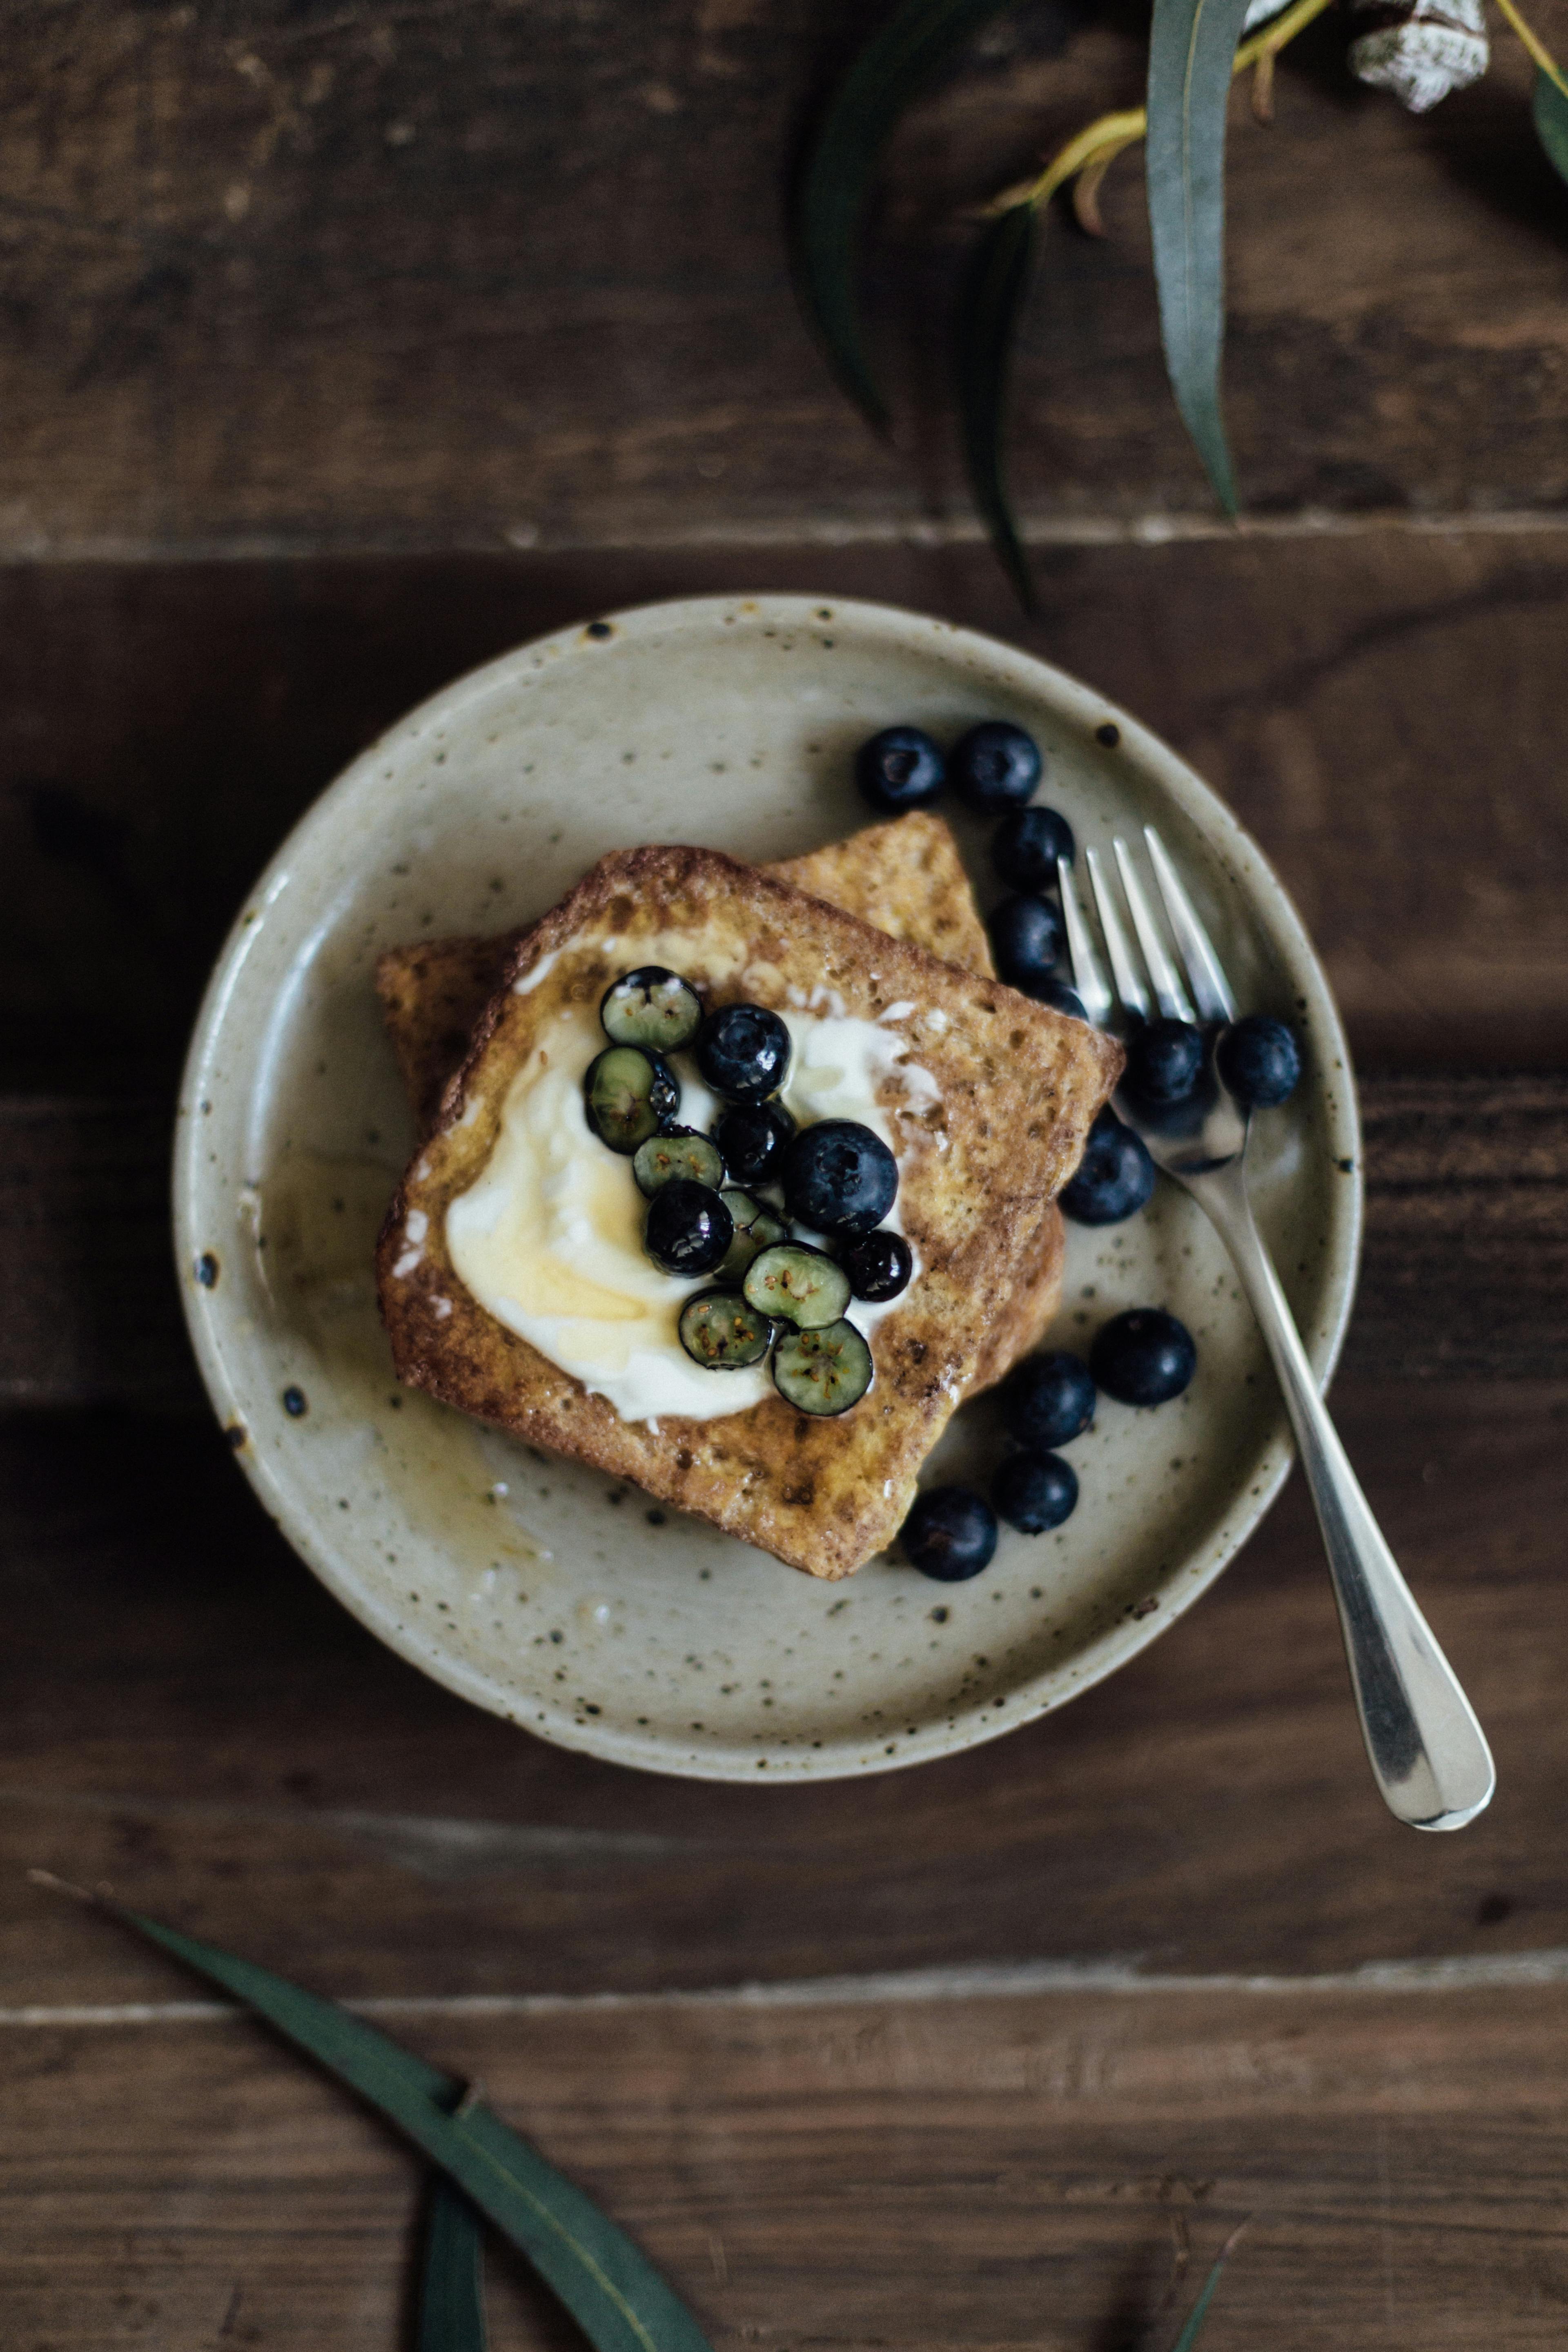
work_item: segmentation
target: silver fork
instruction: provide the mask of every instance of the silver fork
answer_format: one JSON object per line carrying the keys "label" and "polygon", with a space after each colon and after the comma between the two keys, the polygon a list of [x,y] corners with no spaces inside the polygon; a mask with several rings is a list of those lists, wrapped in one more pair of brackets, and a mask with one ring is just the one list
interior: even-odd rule
{"label": "silver fork", "polygon": [[[1142,1138],[1157,1165],[1192,1193],[1214,1223],[1233,1259],[1273,1360],[1325,1543],[1363,1737],[1381,1794],[1396,1818],[1418,1829],[1447,1831],[1463,1827],[1487,1806],[1496,1787],[1492,1758],[1477,1717],[1412,1596],[1366,1502],[1326,1409],[1279,1281],[1253,1219],[1244,1173],[1250,1115],[1223,1086],[1211,1058],[1205,1090],[1187,1112],[1154,1122],[1122,1096],[1117,1112]],[[1113,842],[1115,865],[1142,962],[1135,956],[1105,866],[1093,847],[1085,856],[1115,992],[1104,979],[1065,860],[1058,862],[1061,900],[1077,992],[1091,1022],[1110,1026],[1119,998],[1124,1024],[1155,1015],[1218,1027],[1237,1019],[1235,1003],[1222,966],[1155,829],[1144,826],[1151,866],[1185,978],[1169,952],[1125,840]]]}

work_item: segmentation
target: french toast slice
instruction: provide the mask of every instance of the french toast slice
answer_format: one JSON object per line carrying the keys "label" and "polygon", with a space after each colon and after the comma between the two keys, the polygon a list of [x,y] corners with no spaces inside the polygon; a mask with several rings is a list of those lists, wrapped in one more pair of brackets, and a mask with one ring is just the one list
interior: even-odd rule
{"label": "french toast slice", "polygon": [[[841,1579],[886,1545],[906,1516],[919,1468],[981,1364],[989,1332],[1034,1263],[1055,1202],[1122,1066],[1120,1047],[1089,1027],[881,932],[822,899],[710,850],[649,847],[611,855],[519,942],[388,1213],[377,1251],[378,1287],[399,1378],[528,1442],[586,1463],[823,1579]],[[776,1396],[721,1417],[628,1421],[479,1305],[456,1276],[447,1243],[446,1213],[481,1176],[496,1146],[505,1099],[595,1008],[613,978],[646,961],[679,968],[710,1006],[745,999],[783,1010],[837,1000],[847,1015],[890,1026],[908,1050],[878,1081],[878,1101],[900,1141],[901,1215],[921,1270],[875,1332],[876,1383],[860,1403],[837,1420],[812,1419]]]}
{"label": "french toast slice", "polygon": [[[944,821],[926,812],[911,812],[796,858],[760,869],[984,978],[995,977],[987,938],[953,835]],[[386,950],[378,961],[376,984],[391,1044],[422,1134],[435,1124],[447,1085],[465,1055],[472,1032],[525,932],[512,931],[490,937],[449,937]],[[1060,1307],[1066,1235],[1058,1211],[1043,1224],[1034,1260],[991,1328],[968,1393],[993,1386],[1039,1343]]]}

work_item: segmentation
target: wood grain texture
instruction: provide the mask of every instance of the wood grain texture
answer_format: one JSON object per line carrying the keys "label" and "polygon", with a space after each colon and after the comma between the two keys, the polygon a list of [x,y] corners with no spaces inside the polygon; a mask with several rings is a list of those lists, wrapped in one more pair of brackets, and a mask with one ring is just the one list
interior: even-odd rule
{"label": "wood grain texture", "polygon": [[[877,340],[905,429],[904,454],[879,449],[833,389],[793,305],[783,240],[784,182],[816,96],[860,31],[821,0],[550,0],[488,9],[437,0],[385,11],[236,0],[220,12],[71,0],[15,16],[0,113],[0,546],[18,553],[113,549],[501,545],[784,523],[922,518],[964,508],[945,410],[943,318],[970,205],[1141,83],[1143,32],[1135,11],[1054,0],[996,29],[898,142],[868,278]],[[1568,353],[1562,282],[1568,203],[1529,133],[1525,61],[1500,36],[1492,75],[1419,124],[1346,76],[1342,25],[1324,22],[1284,63],[1272,135],[1237,115],[1232,156],[1229,406],[1243,491],[1258,509],[1560,508],[1568,490],[1562,426]],[[1106,187],[1107,245],[1054,220],[1021,388],[1018,478],[1025,506],[1038,514],[1132,514],[1208,504],[1162,377],[1137,161],[1126,158]],[[1563,47],[1563,0],[1545,0],[1543,26]]]}
{"label": "wood grain texture", "polygon": [[89,1405],[110,1400],[153,1408],[190,1404],[194,1368],[172,1271],[168,1180],[174,1119],[161,1102],[0,1097],[0,1288],[6,1304],[0,1340],[0,1407]]}
{"label": "wood grain texture", "polygon": [[1067,1708],[997,1743],[908,1774],[763,1790],[638,1775],[552,1748],[457,1700],[384,1650],[316,1585],[257,1507],[216,1430],[126,1416],[0,1423],[0,1565],[8,1634],[0,1659],[0,2005],[166,1999],[163,1964],[25,1886],[26,1866],[48,1867],[350,1997],[630,1991],[1108,1954],[1157,1973],[1321,1971],[1387,1958],[1568,1948],[1568,1899],[1558,1836],[1568,1755],[1561,1531],[1568,1504],[1568,1386],[1402,1387],[1386,1382],[1340,1391],[1339,1418],[1376,1511],[1489,1732],[1500,1773],[1496,1803],[1462,1838],[1415,1837],[1383,1812],[1363,1757],[1315,1526],[1295,1484],[1217,1589],[1127,1668]]}
{"label": "wood grain texture", "polygon": [[1482,1380],[1559,1375],[1568,1360],[1568,1080],[1544,1076],[1505,1079],[1389,1076],[1372,1080],[1363,1090],[1368,1206],[1366,1253],[1348,1360],[1353,1373]]}
{"label": "wood grain texture", "polygon": [[[1094,1996],[796,2011],[658,2008],[470,2023],[425,2018],[397,2030],[443,2068],[482,2080],[488,2098],[630,2227],[694,2308],[717,2352],[754,2345],[1122,2352],[1170,2337],[1173,2318],[1152,2334],[1183,2239],[1193,2250],[1184,2302],[1230,2227],[1250,2215],[1205,2331],[1205,2352],[1318,2352],[1415,2343],[1435,2352],[1519,2352],[1562,2344],[1568,2284],[1562,2221],[1568,1991],[1258,1994],[1234,1988],[1185,1995]],[[11,2032],[1,2037],[12,2155],[0,2168],[7,2341],[18,2352],[85,2352],[132,2341],[188,2352],[230,2344],[310,2352],[381,2352],[395,2341],[419,2191],[416,2165],[377,2126],[251,2025],[237,2021],[174,2028]],[[497,2352],[569,2338],[507,2257],[491,2256],[489,2305]],[[90,1944],[110,1931],[82,1919],[75,1937]]]}
{"label": "wood grain texture", "polygon": [[1568,896],[1568,807],[1562,790],[1558,685],[1568,613],[1568,538],[1375,530],[1346,536],[1043,550],[1039,624],[1025,631],[985,550],[802,546],[583,557],[0,568],[0,1079],[9,1088],[101,1090],[173,1082],[211,961],[245,892],[291,824],[347,760],[416,699],[506,646],[605,609],[663,596],[765,587],[879,598],[996,631],[1089,679],[1168,738],[1228,800],[1280,870],[1321,950],[1363,1066],[1496,1069],[1568,1066],[1563,907]]}

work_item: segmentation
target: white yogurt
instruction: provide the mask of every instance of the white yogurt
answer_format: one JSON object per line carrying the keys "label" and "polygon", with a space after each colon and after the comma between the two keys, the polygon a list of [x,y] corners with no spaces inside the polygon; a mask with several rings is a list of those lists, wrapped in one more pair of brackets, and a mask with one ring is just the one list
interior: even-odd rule
{"label": "white yogurt", "polygon": [[[774,1391],[767,1365],[723,1372],[699,1367],[680,1347],[676,1322],[693,1283],[663,1274],[642,1247],[645,1205],[626,1157],[609,1151],[588,1127],[584,1109],[583,1076],[605,1042],[595,1007],[574,1007],[552,1021],[507,1094],[496,1145],[481,1176],[447,1211],[446,1234],[452,1266],[479,1304],[630,1422],[670,1415],[707,1419],[750,1408]],[[893,1081],[916,1114],[938,1097],[931,1073],[908,1060],[908,1042],[866,1020],[786,1013],[795,1052],[784,1104],[802,1125],[825,1118],[852,1118],[873,1129],[903,1161],[900,1138],[877,1093]],[[722,1108],[683,1056],[677,1056],[682,1091],[679,1123],[706,1131]],[[853,1306],[853,1319],[868,1338],[898,1303]],[[886,1223],[899,1230],[898,1203]]]}

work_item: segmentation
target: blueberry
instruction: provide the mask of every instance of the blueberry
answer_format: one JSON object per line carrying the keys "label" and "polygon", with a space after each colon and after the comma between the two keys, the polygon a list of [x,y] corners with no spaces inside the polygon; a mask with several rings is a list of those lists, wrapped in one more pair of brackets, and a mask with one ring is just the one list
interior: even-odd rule
{"label": "blueberry", "polygon": [[1133,1406],[1157,1406],[1181,1394],[1190,1383],[1196,1367],[1196,1348],[1191,1335],[1178,1319],[1161,1308],[1133,1309],[1115,1317],[1098,1332],[1090,1350],[1090,1367],[1099,1387],[1116,1400]]}
{"label": "blueberry", "polygon": [[879,731],[862,745],[856,755],[855,778],[862,795],[877,809],[896,814],[927,805],[941,793],[945,781],[945,764],[940,748],[925,731],[910,726],[895,726]]}
{"label": "blueberry", "polygon": [[794,1139],[784,1156],[782,1177],[788,1213],[814,1232],[863,1234],[879,1224],[891,1208],[898,1191],[898,1165],[890,1150],[873,1131],[854,1120],[826,1119],[809,1126]]}
{"label": "blueberry", "polygon": [[899,1234],[881,1228],[865,1234],[844,1249],[841,1259],[855,1297],[869,1303],[882,1303],[900,1296],[910,1283],[913,1269],[913,1256],[909,1243]]}
{"label": "blueberry", "polygon": [[1225,1084],[1241,1103],[1250,1108],[1273,1108],[1288,1099],[1299,1082],[1301,1067],[1300,1049],[1293,1031],[1284,1023],[1268,1016],[1250,1014],[1225,1032],[1216,1049],[1216,1064]]}
{"label": "blueberry", "polygon": [[1089,1017],[1083,1003],[1075,989],[1062,982],[1050,979],[1035,984],[1028,992],[1036,1001],[1078,1019],[1087,1021]]}
{"label": "blueberry", "polygon": [[952,779],[960,796],[967,805],[984,814],[996,814],[1028,802],[1043,772],[1041,757],[1035,741],[1024,730],[1007,722],[985,721],[969,730],[955,746],[951,758]]}
{"label": "blueberry", "polygon": [[1096,1119],[1077,1172],[1059,1194],[1059,1204],[1065,1214],[1080,1224],[1097,1226],[1121,1222],[1145,1207],[1154,1190],[1156,1171],[1142,1140],[1107,1108]]}
{"label": "blueberry", "polygon": [[994,1513],[981,1496],[961,1486],[928,1489],[918,1495],[900,1533],[901,1547],[910,1563],[928,1577],[942,1581],[961,1581],[977,1574],[989,1565],[995,1551],[998,1530]]}
{"label": "blueberry", "polygon": [[1023,1534],[1036,1535],[1060,1526],[1071,1516],[1079,1498],[1079,1481],[1071,1466],[1055,1453],[1028,1451],[1011,1455],[998,1469],[992,1485],[993,1500],[1000,1517]]}
{"label": "blueberry", "polygon": [[1130,1040],[1124,1082],[1131,1095],[1142,1103],[1168,1106],[1187,1100],[1197,1087],[1205,1064],[1204,1034],[1193,1024],[1163,1017],[1141,1026]]}
{"label": "blueberry", "polygon": [[709,1016],[697,1034],[694,1052],[700,1073],[714,1092],[731,1102],[751,1104],[762,1101],[780,1089],[788,1073],[792,1049],[788,1028],[777,1013],[752,1003],[728,1004]]}
{"label": "blueberry", "polygon": [[1079,1358],[1066,1351],[1050,1351],[1026,1357],[1016,1369],[1003,1389],[1001,1402],[1004,1424],[1009,1435],[1022,1447],[1047,1452],[1085,1433],[1093,1423],[1097,1391],[1088,1366]]}
{"label": "blueberry", "polygon": [[589,1126],[611,1150],[629,1156],[675,1118],[680,1100],[679,1083],[659,1055],[634,1046],[612,1045],[592,1061],[584,1078],[584,1114]]}
{"label": "blueberry", "polygon": [[1059,857],[1070,865],[1075,857],[1075,840],[1070,827],[1058,813],[1045,805],[1018,808],[997,828],[991,847],[992,864],[998,878],[1010,890],[1030,892],[1055,887],[1057,881],[1057,861]]}
{"label": "blueberry", "polygon": [[1026,993],[1035,993],[1051,979],[1051,969],[1060,954],[1064,937],[1062,919],[1055,903],[1034,895],[1019,895],[1004,899],[990,916],[989,930],[998,970],[1005,982]]}
{"label": "blueberry", "polygon": [[775,1179],[784,1150],[795,1130],[795,1121],[777,1100],[732,1106],[723,1112],[710,1131],[732,1179],[743,1185],[763,1183]]}
{"label": "blueberry", "polygon": [[649,1202],[644,1230],[647,1251],[667,1273],[694,1276],[712,1271],[723,1261],[734,1234],[732,1216],[716,1191],[705,1184],[679,1177],[660,1186]]}

